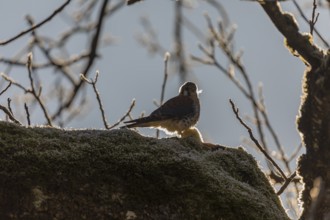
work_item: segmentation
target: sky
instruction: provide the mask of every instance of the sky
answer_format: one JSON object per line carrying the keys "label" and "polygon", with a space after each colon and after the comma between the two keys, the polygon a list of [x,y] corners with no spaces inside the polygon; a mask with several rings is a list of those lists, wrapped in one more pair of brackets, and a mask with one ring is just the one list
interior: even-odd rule
{"label": "sky", "polygon": [[[174,0],[146,0],[132,6],[123,8],[110,18],[105,24],[103,34],[115,40],[110,46],[101,46],[99,52],[101,58],[91,67],[92,77],[97,70],[101,73],[97,84],[109,123],[113,124],[126,112],[132,99],[136,99],[136,105],[132,112],[133,117],[139,117],[142,111],[146,114],[151,113],[155,108],[153,101],[160,99],[164,68],[163,55],[151,54],[137,41],[137,37],[144,33],[140,21],[141,17],[147,17],[150,21],[158,35],[158,40],[167,51],[173,51],[173,22]],[[234,40],[236,50],[244,50],[242,61],[257,93],[258,86],[262,85],[265,102],[270,120],[283,146],[289,154],[299,145],[300,141],[295,122],[297,117],[302,93],[301,86],[305,65],[296,57],[292,56],[283,45],[284,38],[276,29],[260,6],[256,2],[233,0],[222,0],[221,2],[229,15],[231,24],[235,26],[236,32]],[[244,141],[248,136],[247,132],[235,118],[228,101],[232,98],[243,117],[252,115],[251,105],[232,83],[220,72],[216,68],[199,64],[194,62],[189,73],[188,79],[194,81],[203,92],[200,94],[201,106],[201,116],[197,126],[206,141],[234,147],[242,145],[251,153],[260,158],[260,154],[246,145]],[[1,28],[0,41],[9,38],[28,26],[24,16],[31,15],[37,23],[47,16],[64,1],[50,1],[36,0],[24,1],[13,0],[2,3],[0,24]],[[204,17],[206,12],[215,23],[219,18],[219,13],[204,1],[190,0],[190,6],[184,9],[184,15],[203,31],[207,32],[207,24]],[[97,105],[93,91],[90,87],[87,94],[90,102],[87,114],[72,121],[67,128],[82,128],[104,129],[99,109]],[[69,9],[63,14],[38,30],[51,36],[60,35],[66,25],[63,21],[78,4],[73,0]],[[181,82],[176,72],[170,66],[168,79],[165,92],[165,100],[177,95]],[[198,48],[199,40],[184,28],[183,37],[187,56],[191,54],[202,57],[202,52]],[[9,57],[18,52],[20,48],[28,42],[30,36],[26,36],[11,45],[0,47],[0,57]],[[281,3],[284,10],[288,10],[295,15],[302,31],[309,31],[308,26],[301,18],[291,1]],[[319,9],[320,15],[316,26],[321,32],[328,27],[329,12],[323,9]],[[78,54],[86,48],[86,39],[78,38],[71,43],[70,52]],[[19,103],[18,96],[23,93],[18,90],[13,90],[5,94],[0,100],[1,105],[6,105],[6,97],[12,97]],[[12,77],[27,84],[26,72],[24,68],[13,71]],[[309,1],[299,1],[309,18],[312,12]],[[42,124],[46,121],[36,113],[32,117],[32,124]],[[39,76],[47,83],[47,78],[52,75],[52,71],[40,71]],[[221,52],[217,52],[219,60],[224,66],[228,66],[228,62]],[[152,136],[156,132],[149,129],[140,129],[142,134]],[[275,146],[268,133],[266,138],[270,146]],[[4,72],[7,68],[0,63],[0,72]],[[329,41],[329,35],[324,31],[325,38]],[[37,53],[34,58],[38,59]]]}

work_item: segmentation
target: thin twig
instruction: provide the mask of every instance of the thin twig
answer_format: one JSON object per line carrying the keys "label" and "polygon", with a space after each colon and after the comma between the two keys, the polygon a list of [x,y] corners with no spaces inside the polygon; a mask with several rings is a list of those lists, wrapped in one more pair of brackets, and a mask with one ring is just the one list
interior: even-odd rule
{"label": "thin twig", "polygon": [[24,103],[24,106],[26,114],[28,125],[29,127],[31,125],[30,116],[29,110],[27,105],[28,104]]}
{"label": "thin twig", "polygon": [[0,46],[6,45],[7,44],[17,39],[34,30],[38,28],[44,24],[48,22],[53,18],[60,12],[69,4],[71,0],[68,0],[58,8],[49,16],[45,19],[39,23],[28,29],[7,40],[0,42]]}
{"label": "thin twig", "polygon": [[[170,57],[170,53],[168,52],[166,52],[164,56],[164,76],[162,86],[160,101],[159,106],[161,106],[163,104],[165,92],[165,89],[168,76],[168,61]],[[159,136],[159,129],[157,129],[156,134],[157,139]]]}
{"label": "thin twig", "polygon": [[290,183],[296,176],[296,171],[292,173],[286,180],[282,186],[276,194],[279,195],[281,195]]}
{"label": "thin twig", "polygon": [[8,116],[10,120],[17,124],[22,125],[21,122],[18,121],[14,116],[10,110],[4,106],[0,105],[0,109]]}
{"label": "thin twig", "polygon": [[254,137],[252,130],[240,117],[238,113],[239,111],[238,107],[237,109],[236,107],[232,100],[230,99],[229,101],[232,107],[232,109],[236,117],[239,121],[247,130],[251,139],[255,144],[258,148],[264,155],[277,169],[281,175],[286,181],[288,179],[282,170],[279,166],[265,150],[260,144],[258,140]]}
{"label": "thin twig", "polygon": [[313,7],[312,14],[312,18],[313,19],[309,20],[310,28],[310,34],[313,35],[314,27],[318,19],[319,15],[319,14],[318,12],[316,16],[315,17],[315,12],[317,7],[316,0],[313,0]]}
{"label": "thin twig", "polygon": [[15,81],[15,80],[11,78],[7,75],[5,73],[1,73],[1,77],[5,80],[13,85],[14,85],[21,89],[26,93],[30,92],[23,86],[19,83]]}
{"label": "thin twig", "polygon": [[83,74],[80,75],[81,79],[82,79],[87,83],[91,85],[92,85],[97,100],[99,105],[99,108],[101,112],[103,123],[106,129],[109,129],[110,126],[109,125],[106,118],[105,113],[101,99],[99,91],[97,89],[96,84],[98,79],[99,73],[99,71],[96,71],[96,74],[94,80],[90,79],[90,80],[86,78]]}
{"label": "thin twig", "polygon": [[28,74],[30,82],[31,89],[29,90],[28,90],[34,97],[39,104],[43,112],[49,126],[52,126],[52,122],[50,116],[49,116],[45,106],[40,96],[41,96],[41,92],[42,88],[40,86],[38,92],[35,89],[34,84],[34,80],[32,76],[32,54],[31,52],[28,56],[27,64]]}
{"label": "thin twig", "polygon": [[123,117],[119,119],[117,123],[116,123],[110,127],[109,126],[109,130],[117,126],[123,121],[127,118],[126,117],[130,116],[130,114],[132,110],[135,105],[135,99],[133,99],[130,106],[128,110]]}
{"label": "thin twig", "polygon": [[8,89],[12,84],[12,82],[9,82],[9,83],[5,89],[4,89],[0,92],[0,96],[8,90]]}
{"label": "thin twig", "polygon": [[9,97],[7,100],[8,109],[13,116],[13,112],[11,108],[11,100]]}
{"label": "thin twig", "polygon": [[[305,15],[303,11],[299,5],[296,0],[294,0],[292,1],[295,6],[297,9],[302,18],[309,24],[309,20],[306,15]],[[328,42],[324,39],[318,30],[314,27],[314,29],[312,30],[314,30],[316,34],[320,39],[323,43],[325,45],[329,48],[330,46]]]}

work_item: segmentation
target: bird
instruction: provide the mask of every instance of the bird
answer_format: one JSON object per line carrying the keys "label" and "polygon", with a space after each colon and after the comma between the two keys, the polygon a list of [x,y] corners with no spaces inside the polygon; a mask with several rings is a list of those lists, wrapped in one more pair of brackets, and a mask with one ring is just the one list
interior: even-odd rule
{"label": "bird", "polygon": [[176,134],[180,136],[184,134],[187,130],[193,128],[199,120],[200,112],[200,104],[198,95],[201,93],[196,84],[192,82],[186,82],[180,87],[178,96],[172,98],[167,101],[148,116],[137,119],[124,122],[126,124],[125,128],[146,127],[157,128],[164,131],[168,134]]}

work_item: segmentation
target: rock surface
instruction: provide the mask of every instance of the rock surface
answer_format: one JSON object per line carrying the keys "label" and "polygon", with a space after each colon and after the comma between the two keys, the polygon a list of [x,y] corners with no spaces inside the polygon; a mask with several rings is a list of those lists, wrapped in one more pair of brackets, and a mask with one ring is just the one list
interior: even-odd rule
{"label": "rock surface", "polygon": [[158,219],[208,219],[288,219],[286,214],[267,179],[259,169],[255,160],[242,149],[224,148],[209,150],[202,144],[190,138],[184,139],[171,138],[159,139],[144,137],[133,131],[124,129],[107,131],[103,130],[66,130],[51,128],[27,128],[0,121],[0,219]]}

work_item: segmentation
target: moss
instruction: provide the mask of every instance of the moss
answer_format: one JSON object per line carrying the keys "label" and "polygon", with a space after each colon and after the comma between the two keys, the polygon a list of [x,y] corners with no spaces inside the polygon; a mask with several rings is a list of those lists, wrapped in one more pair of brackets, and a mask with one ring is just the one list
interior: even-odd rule
{"label": "moss", "polygon": [[130,217],[138,219],[288,219],[279,200],[253,158],[241,149],[222,148],[214,151],[206,150],[202,144],[190,138],[185,139],[169,138],[160,140],[142,136],[131,130],[66,130],[50,128],[26,128],[0,121],[1,132],[0,137],[0,188],[0,219],[12,218],[27,219],[35,218],[42,219],[124,219]]}

